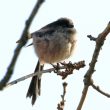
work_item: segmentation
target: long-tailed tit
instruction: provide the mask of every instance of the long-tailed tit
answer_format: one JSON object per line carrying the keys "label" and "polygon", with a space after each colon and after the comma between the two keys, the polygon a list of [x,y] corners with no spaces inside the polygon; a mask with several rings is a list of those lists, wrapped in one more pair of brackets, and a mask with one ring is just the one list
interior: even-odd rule
{"label": "long-tailed tit", "polygon": [[33,43],[35,51],[35,52],[37,55],[39,60],[36,68],[35,71],[39,71],[39,73],[39,74],[33,77],[30,84],[27,94],[27,97],[32,97],[32,105],[34,104],[38,95],[40,95],[41,91],[40,89],[41,87],[41,78],[42,74],[40,72],[42,70],[45,63],[57,63],[70,57],[75,47],[76,41],[76,36],[75,38],[76,31],[73,24],[72,20],[71,20],[67,18],[61,18],[49,24],[37,31],[31,34],[32,40],[33,38]]}

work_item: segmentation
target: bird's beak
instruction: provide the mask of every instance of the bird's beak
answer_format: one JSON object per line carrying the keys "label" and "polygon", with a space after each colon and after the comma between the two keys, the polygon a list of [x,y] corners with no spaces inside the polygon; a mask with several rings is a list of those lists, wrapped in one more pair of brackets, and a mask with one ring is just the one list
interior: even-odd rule
{"label": "bird's beak", "polygon": [[68,28],[74,28],[74,25],[72,24],[68,26],[70,27]]}

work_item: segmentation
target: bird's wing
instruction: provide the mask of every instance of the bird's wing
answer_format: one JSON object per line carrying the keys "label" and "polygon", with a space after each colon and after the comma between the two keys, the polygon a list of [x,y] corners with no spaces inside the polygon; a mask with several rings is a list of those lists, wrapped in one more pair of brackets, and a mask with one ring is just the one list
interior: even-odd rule
{"label": "bird's wing", "polygon": [[49,28],[41,28],[41,29],[37,31],[32,33],[31,36],[33,36],[33,35],[37,37],[42,37],[47,35],[51,36],[56,30],[55,28],[51,28],[47,27]]}
{"label": "bird's wing", "polygon": [[[41,28],[41,29],[37,31],[32,33],[31,36],[33,36],[33,35],[37,37],[39,37],[50,36],[51,38],[52,34],[56,31],[56,29],[50,28]],[[32,43],[28,45],[26,46],[28,47],[32,45],[34,44]]]}

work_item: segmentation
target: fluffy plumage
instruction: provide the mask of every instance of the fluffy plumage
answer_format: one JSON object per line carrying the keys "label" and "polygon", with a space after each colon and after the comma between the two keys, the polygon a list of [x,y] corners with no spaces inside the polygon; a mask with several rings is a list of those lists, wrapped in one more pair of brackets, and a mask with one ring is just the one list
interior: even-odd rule
{"label": "fluffy plumage", "polygon": [[[76,31],[73,24],[71,20],[67,18],[61,18],[49,24],[37,31],[31,34],[31,35],[33,39],[33,43],[35,52],[37,55],[39,59],[39,61],[35,71],[41,71],[43,69],[43,65],[46,63],[57,63],[70,57],[71,54],[75,47],[76,41],[76,36],[75,38]],[[34,104],[36,100],[37,95],[40,95],[40,86],[39,86],[41,83],[41,74],[39,73],[38,75],[33,77],[29,88],[27,93],[27,97],[32,97],[32,104]]]}

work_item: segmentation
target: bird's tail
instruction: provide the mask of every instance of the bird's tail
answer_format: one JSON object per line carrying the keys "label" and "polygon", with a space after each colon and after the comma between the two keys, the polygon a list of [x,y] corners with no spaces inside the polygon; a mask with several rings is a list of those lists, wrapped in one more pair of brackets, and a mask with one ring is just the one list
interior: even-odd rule
{"label": "bird's tail", "polygon": [[[31,98],[32,96],[32,104],[33,106],[35,102],[38,95],[40,95],[41,91],[41,75],[40,78],[37,74],[36,76],[33,76],[28,90],[26,97],[30,97]],[[40,65],[39,60],[37,64],[37,65],[34,72],[35,72],[43,70],[43,66]]]}

